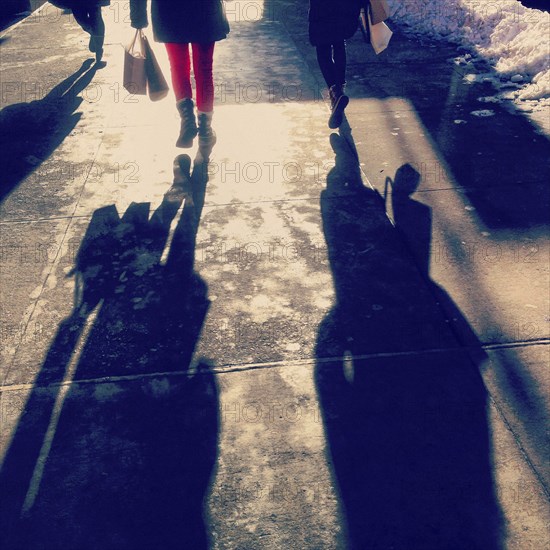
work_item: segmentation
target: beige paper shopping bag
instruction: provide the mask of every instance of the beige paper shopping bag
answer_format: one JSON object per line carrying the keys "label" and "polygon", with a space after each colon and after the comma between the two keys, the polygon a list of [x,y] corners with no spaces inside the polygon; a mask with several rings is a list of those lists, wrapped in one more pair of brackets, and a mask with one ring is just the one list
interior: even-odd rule
{"label": "beige paper shopping bag", "polygon": [[390,28],[383,22],[375,23],[374,25],[370,10],[367,13],[369,30],[370,42],[374,50],[377,55],[386,49],[393,34]]}
{"label": "beige paper shopping bag", "polygon": [[123,86],[129,93],[137,95],[145,95],[147,92],[147,82],[145,65],[146,51],[145,39],[142,29],[137,29],[133,39],[125,48],[124,61]]}

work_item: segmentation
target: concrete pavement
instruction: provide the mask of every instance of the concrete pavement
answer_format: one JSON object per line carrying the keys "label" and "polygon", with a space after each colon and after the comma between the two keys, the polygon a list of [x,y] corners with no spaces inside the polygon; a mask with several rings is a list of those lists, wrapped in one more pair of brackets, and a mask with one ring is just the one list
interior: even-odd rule
{"label": "concrete pavement", "polygon": [[[375,59],[358,35],[349,43],[349,124],[331,136],[315,54],[307,43],[306,6],[290,0],[227,3],[232,35],[216,47],[216,146],[208,163],[194,148],[192,185],[186,194],[170,192],[178,121],[171,98],[156,104],[127,93],[121,86],[123,44],[129,39],[126,4],[118,1],[103,12],[108,26],[104,68],[89,61],[86,37],[71,18],[48,6],[3,36],[0,44],[2,173],[0,293],[2,351],[1,426],[1,533],[7,548],[331,548],[543,548],[548,542],[548,238],[548,121],[538,113],[533,120],[491,104],[492,116],[481,118],[472,113],[488,106],[477,98],[490,97],[481,62],[456,65],[454,47],[411,42],[397,32],[390,51]],[[155,49],[168,75],[165,53],[158,45]]]}

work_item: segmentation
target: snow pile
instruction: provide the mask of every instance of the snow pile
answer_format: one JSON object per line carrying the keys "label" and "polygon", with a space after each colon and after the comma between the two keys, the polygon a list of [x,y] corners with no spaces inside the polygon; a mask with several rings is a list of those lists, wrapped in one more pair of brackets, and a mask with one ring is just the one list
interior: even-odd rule
{"label": "snow pile", "polygon": [[[489,61],[503,80],[507,80],[508,93],[507,98],[518,102],[528,100],[538,100],[541,107],[550,105],[550,13],[524,7],[521,3],[516,0],[389,0],[392,11],[392,21],[403,25],[406,34],[425,35],[437,39],[444,39],[461,45]],[[497,84],[502,84],[499,79],[495,79]]]}

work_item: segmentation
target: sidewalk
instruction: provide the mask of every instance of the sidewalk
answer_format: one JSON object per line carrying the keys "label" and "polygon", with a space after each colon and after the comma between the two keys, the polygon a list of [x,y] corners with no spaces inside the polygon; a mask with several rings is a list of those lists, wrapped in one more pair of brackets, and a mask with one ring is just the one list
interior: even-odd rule
{"label": "sidewalk", "polygon": [[[482,119],[471,112],[486,108],[476,98],[490,95],[481,79],[467,78],[474,68],[448,63],[457,53],[450,47],[416,44],[396,33],[391,51],[375,59],[357,36],[350,42],[349,126],[331,136],[313,51],[307,43],[306,3],[276,0],[232,4],[230,38],[216,46],[216,146],[208,164],[194,149],[192,186],[186,196],[170,193],[178,120],[171,98],[155,104],[122,89],[122,46],[130,37],[123,1],[103,10],[107,25],[104,68],[88,62],[87,39],[71,18],[50,7],[27,19],[0,42],[2,186],[0,212],[1,413],[0,528],[5,548],[98,548],[335,549],[543,548],[548,542],[548,324],[548,141],[545,128],[493,106],[494,116]],[[168,76],[165,52],[158,44],[155,50]]]}

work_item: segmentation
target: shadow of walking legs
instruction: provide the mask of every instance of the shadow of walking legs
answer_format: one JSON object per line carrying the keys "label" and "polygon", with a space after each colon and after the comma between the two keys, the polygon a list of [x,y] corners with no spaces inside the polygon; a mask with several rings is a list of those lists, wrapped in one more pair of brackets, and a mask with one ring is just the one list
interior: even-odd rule
{"label": "shadow of walking legs", "polygon": [[120,219],[113,205],[95,212],[77,255],[75,271],[80,281],[73,314],[61,325],[27,401],[0,472],[2,537],[10,549],[117,548],[130,550],[191,548],[208,548],[208,532],[205,521],[204,504],[217,457],[218,417],[218,388],[211,367],[203,360],[192,366],[193,353],[209,304],[206,284],[194,271],[194,244],[201,211],[194,206],[204,200],[207,169],[199,158],[189,188],[202,190],[202,194],[168,192],[160,206],[149,219],[149,204],[132,204]]}

